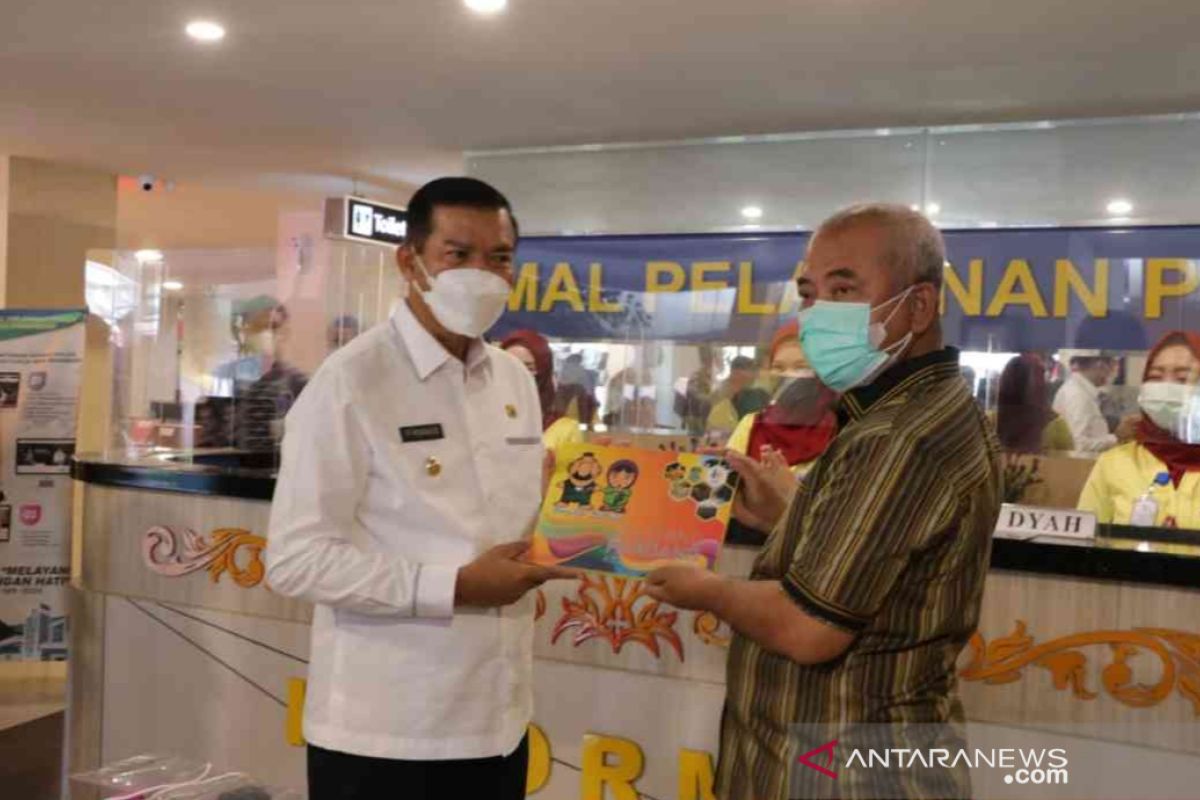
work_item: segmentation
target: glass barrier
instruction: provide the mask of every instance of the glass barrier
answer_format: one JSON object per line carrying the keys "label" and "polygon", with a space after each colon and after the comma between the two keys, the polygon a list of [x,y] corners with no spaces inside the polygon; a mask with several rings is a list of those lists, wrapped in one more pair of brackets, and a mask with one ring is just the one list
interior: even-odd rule
{"label": "glass barrier", "polygon": [[[471,156],[473,162],[514,181],[518,216],[536,229],[555,228],[567,213],[581,230],[609,228],[584,217],[622,207],[619,229],[706,231],[679,235],[525,237],[508,312],[490,335],[538,372],[546,426],[561,437],[619,437],[665,448],[731,447],[756,457],[768,451],[781,481],[801,479],[834,433],[836,397],[814,380],[793,325],[799,305],[795,284],[809,228],[837,206],[865,196],[910,203],[962,228],[948,229],[942,325],[946,342],[961,349],[961,377],[1003,447],[1007,502],[1091,512],[1112,529],[1200,531],[1200,407],[1193,395],[1198,373],[1200,227],[1047,227],[1047,223],[1101,222],[1067,200],[1085,175],[1091,209],[1105,182],[1092,174],[1100,157],[1115,159],[1112,175],[1130,180],[1155,148],[1181,148],[1200,122],[1181,118],[1121,124],[877,132],[641,148]],[[386,317],[401,290],[391,248],[325,239],[318,199],[306,210],[280,215],[275,228],[250,245],[94,252],[87,265],[88,307],[111,326],[115,376],[109,455],[271,468],[276,462],[283,417],[326,356]],[[771,189],[757,222],[736,221],[765,195],[730,188],[762,179]],[[1064,183],[1022,206],[1035,175]],[[1154,220],[1181,221],[1177,207],[1139,204]],[[1108,539],[1173,547],[1181,542],[1113,535]],[[796,191],[798,173],[811,182],[812,191]],[[1006,174],[1021,191],[1007,196]],[[1191,198],[1180,186],[1169,202]]]}
{"label": "glass barrier", "polygon": [[115,376],[108,456],[125,458],[158,457],[178,464],[193,463],[258,469],[275,466],[284,417],[323,358],[387,317],[400,280],[390,250],[373,246],[331,241],[310,236],[281,248],[203,250],[119,251],[93,254],[86,264],[86,294],[90,310],[109,324]]}

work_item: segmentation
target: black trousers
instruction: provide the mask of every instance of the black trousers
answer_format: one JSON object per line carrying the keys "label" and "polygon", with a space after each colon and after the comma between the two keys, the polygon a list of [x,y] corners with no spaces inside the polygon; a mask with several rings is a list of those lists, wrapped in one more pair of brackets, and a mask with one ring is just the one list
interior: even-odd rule
{"label": "black trousers", "polygon": [[308,746],[307,757],[309,800],[455,800],[474,797],[492,800],[524,800],[528,760],[528,739],[527,735],[510,755],[476,759],[433,761],[404,761],[359,756]]}

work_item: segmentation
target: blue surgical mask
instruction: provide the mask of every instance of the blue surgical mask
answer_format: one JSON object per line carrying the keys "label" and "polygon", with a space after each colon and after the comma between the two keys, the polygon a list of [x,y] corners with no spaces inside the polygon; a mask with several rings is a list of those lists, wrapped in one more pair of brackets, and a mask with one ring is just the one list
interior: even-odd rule
{"label": "blue surgical mask", "polygon": [[886,337],[886,324],[896,312],[895,308],[884,321],[872,323],[872,313],[891,305],[897,305],[915,288],[911,286],[873,309],[868,303],[817,301],[799,313],[800,339],[806,357],[823,384],[840,393],[870,383],[893,363],[908,346],[913,338],[912,332],[886,349],[881,347]]}

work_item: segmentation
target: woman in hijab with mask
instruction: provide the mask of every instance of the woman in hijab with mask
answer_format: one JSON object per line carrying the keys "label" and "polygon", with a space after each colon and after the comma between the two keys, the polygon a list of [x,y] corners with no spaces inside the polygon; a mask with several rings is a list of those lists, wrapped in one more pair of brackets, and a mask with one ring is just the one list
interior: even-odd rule
{"label": "woman in hijab with mask", "polygon": [[773,467],[781,489],[804,474],[819,455],[824,452],[836,431],[836,420],[833,410],[836,394],[821,384],[808,364],[798,337],[798,324],[793,321],[778,330],[772,340],[769,352],[769,370],[776,386],[772,400],[766,408],[742,418],[729,440],[727,448],[761,462],[767,467]]}
{"label": "woman in hijab with mask", "polygon": [[501,348],[519,359],[535,379],[542,411],[543,427],[543,443],[547,450],[553,452],[561,445],[584,441],[578,421],[558,414],[556,407],[556,394],[554,380],[553,357],[547,340],[535,331],[526,329],[515,331],[502,341]]}
{"label": "woman in hijab with mask", "polygon": [[1080,509],[1095,513],[1100,522],[1127,525],[1200,529],[1200,424],[1189,417],[1199,408],[1192,402],[1200,376],[1200,333],[1178,331],[1166,335],[1149,354],[1139,397],[1142,416],[1133,441],[1110,450],[1099,457],[1077,503]]}

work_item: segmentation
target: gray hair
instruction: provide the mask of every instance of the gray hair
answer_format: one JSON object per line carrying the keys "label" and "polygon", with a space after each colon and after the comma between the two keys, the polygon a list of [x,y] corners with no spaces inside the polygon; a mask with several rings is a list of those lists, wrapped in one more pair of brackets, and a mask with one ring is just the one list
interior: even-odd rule
{"label": "gray hair", "polygon": [[884,229],[888,234],[887,263],[895,272],[895,277],[910,283],[929,283],[941,291],[946,260],[944,240],[939,230],[921,213],[905,206],[892,204],[873,203],[852,206],[836,213],[821,224],[810,240],[810,244],[822,235],[835,235],[860,226],[872,226]]}

